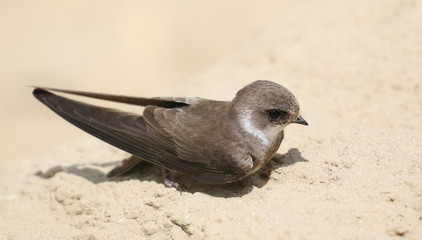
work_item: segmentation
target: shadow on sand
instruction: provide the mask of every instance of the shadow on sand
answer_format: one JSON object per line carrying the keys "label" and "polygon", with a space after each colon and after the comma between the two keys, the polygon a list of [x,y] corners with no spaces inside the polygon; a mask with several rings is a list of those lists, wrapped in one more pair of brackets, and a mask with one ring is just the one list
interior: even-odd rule
{"label": "shadow on sand", "polygon": [[[180,174],[174,174],[174,179],[182,185],[182,192],[187,192],[192,193],[199,192],[216,197],[230,198],[231,197],[240,197],[252,191],[254,187],[261,188],[266,185],[270,178],[271,172],[281,167],[286,167],[297,162],[308,162],[308,160],[302,157],[300,151],[296,148],[292,148],[284,155],[278,153],[263,167],[260,170],[238,182],[232,183],[215,185],[203,184],[188,177]],[[164,187],[161,168],[144,161],[139,164],[133,169],[126,174],[114,179],[107,178],[105,173],[102,171],[104,167],[114,166],[121,162],[114,161],[100,164],[77,164],[69,166],[55,166],[44,172],[38,171],[36,175],[43,178],[50,178],[59,172],[64,172],[76,175],[84,178],[94,183],[99,183],[109,181],[113,181],[117,182],[135,179],[142,181],[154,181],[161,184]]]}

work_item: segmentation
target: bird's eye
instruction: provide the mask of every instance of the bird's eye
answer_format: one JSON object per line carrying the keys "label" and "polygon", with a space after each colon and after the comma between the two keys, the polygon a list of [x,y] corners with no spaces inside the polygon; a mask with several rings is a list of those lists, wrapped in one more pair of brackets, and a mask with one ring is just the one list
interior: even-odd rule
{"label": "bird's eye", "polygon": [[283,113],[279,110],[275,109],[271,109],[267,111],[267,113],[268,117],[272,119],[273,120],[277,120],[282,114]]}

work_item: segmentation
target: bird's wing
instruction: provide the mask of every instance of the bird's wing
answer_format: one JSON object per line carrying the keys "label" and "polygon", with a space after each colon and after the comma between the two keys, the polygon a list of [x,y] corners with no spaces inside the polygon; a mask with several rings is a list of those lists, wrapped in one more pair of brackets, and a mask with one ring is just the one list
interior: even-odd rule
{"label": "bird's wing", "polygon": [[38,89],[42,89],[48,91],[52,91],[65,93],[70,94],[87,97],[105,100],[116,102],[129,104],[141,106],[147,106],[151,105],[156,106],[167,108],[174,108],[187,106],[190,105],[186,102],[184,102],[185,98],[147,98],[135,97],[119,95],[115,95],[99,93],[94,93],[81,91],[67,90],[52,88],[47,88],[35,87]]}
{"label": "bird's wing", "polygon": [[[167,166],[174,164],[182,164],[184,172],[201,181],[216,182],[229,182],[239,180],[239,176],[242,176],[247,170],[240,159],[234,159],[231,153],[235,147],[231,145],[232,143],[226,139],[226,148],[220,148],[216,149],[212,147],[214,143],[210,136],[211,132],[205,135],[198,135],[198,125],[203,124],[203,119],[199,116],[195,115],[183,116],[186,112],[182,109],[168,109],[152,106],[147,106],[143,114],[146,122],[148,135],[155,141],[166,154],[161,161]],[[188,117],[191,121],[180,121],[180,119],[186,120]],[[249,158],[251,156],[247,155],[241,157]],[[178,165],[172,170],[177,170]]]}
{"label": "bird's wing", "polygon": [[189,134],[186,130],[192,128],[185,122],[178,121],[178,116],[186,113],[180,109],[167,109],[153,106],[149,106],[145,108],[143,115],[146,122],[148,135],[163,149],[172,155],[171,157],[176,157],[185,162],[193,163],[197,168],[201,168],[205,171],[218,172],[222,172],[213,167],[213,161],[208,156],[212,152],[206,148],[200,146],[195,142],[195,138]]}
{"label": "bird's wing", "polygon": [[53,111],[66,120],[83,130],[119,148],[128,152],[147,159],[155,157],[151,150],[152,146],[146,133],[146,126],[144,118],[140,115],[121,111],[113,109],[100,107],[59,96],[45,90],[37,88],[33,91],[33,95]]}
{"label": "bird's wing", "polygon": [[[224,173],[211,163],[213,159],[207,156],[203,149],[196,149],[194,144],[188,140],[189,136],[184,133],[183,128],[178,128],[175,122],[176,119],[168,116],[176,115],[177,109],[168,112],[159,109],[165,109],[150,106],[145,109],[145,117],[137,114],[97,106],[69,99],[54,94],[43,89],[36,88],[33,92],[34,96],[43,103],[60,116],[71,123],[94,136],[112,145],[157,165],[189,175],[203,182],[214,183],[220,183],[238,180],[236,175]],[[177,149],[182,147],[187,148],[186,151],[194,156],[186,160],[180,158]],[[156,120],[159,114],[163,114],[167,117],[162,118],[160,122]],[[175,127],[176,131],[170,130]],[[183,145],[178,142],[183,142]]]}

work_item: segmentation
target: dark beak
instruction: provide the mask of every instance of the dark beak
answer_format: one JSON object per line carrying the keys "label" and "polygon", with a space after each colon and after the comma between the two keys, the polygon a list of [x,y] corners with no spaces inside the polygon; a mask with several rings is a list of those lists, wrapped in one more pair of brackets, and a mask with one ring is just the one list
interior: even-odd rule
{"label": "dark beak", "polygon": [[303,119],[302,116],[300,116],[294,121],[292,122],[295,123],[296,123],[304,125],[309,125],[306,120]]}

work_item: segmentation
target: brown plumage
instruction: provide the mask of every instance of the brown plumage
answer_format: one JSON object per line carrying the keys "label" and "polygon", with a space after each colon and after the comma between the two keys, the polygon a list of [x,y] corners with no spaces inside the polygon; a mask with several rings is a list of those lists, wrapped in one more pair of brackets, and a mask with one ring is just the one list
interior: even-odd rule
{"label": "brown plumage", "polygon": [[[128,171],[144,160],[167,169],[182,173],[204,183],[215,184],[232,182],[240,180],[257,170],[272,158],[278,149],[283,138],[283,130],[288,124],[293,123],[307,124],[299,114],[299,105],[291,92],[285,88],[273,82],[260,80],[253,82],[239,91],[231,102],[209,100],[200,98],[140,98],[45,88],[36,88],[33,92],[35,97],[59,115],[74,125],[106,142],[134,155],[107,175],[112,178]],[[54,91],[144,106],[146,106],[142,115],[96,106],[62,97],[48,91]]]}

